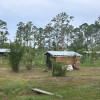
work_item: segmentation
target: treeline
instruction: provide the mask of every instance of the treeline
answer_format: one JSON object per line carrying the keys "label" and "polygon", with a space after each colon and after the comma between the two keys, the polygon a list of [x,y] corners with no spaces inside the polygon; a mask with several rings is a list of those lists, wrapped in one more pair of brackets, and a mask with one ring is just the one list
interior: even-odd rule
{"label": "treeline", "polygon": [[[89,25],[88,23],[84,23],[78,27],[76,29],[73,25],[72,26],[70,22],[73,21],[74,17],[72,16],[67,15],[65,12],[62,12],[54,17],[45,27],[46,28],[39,28],[32,23],[31,21],[26,23],[20,22],[17,25],[16,35],[15,40],[17,40],[20,44],[24,44],[23,43],[27,46],[30,46],[34,48],[35,49],[44,50],[70,50],[75,51],[81,53],[81,52],[91,50],[91,51],[96,50],[96,51],[100,50],[100,17],[98,17],[98,18],[93,24]],[[8,44],[6,42],[8,38],[6,37],[10,34],[9,33],[7,29],[7,23],[1,20],[0,21],[0,48],[7,48]]]}

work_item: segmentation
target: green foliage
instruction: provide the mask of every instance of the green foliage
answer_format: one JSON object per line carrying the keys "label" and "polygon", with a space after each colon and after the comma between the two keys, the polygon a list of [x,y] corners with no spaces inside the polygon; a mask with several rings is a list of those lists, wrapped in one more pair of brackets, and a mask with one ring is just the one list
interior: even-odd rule
{"label": "green foliage", "polygon": [[35,52],[34,65],[39,67],[43,67],[47,64],[45,64],[46,58],[45,60],[44,52],[40,50],[39,50]]}
{"label": "green foliage", "polygon": [[59,63],[53,62],[53,70],[52,75],[55,76],[61,76],[61,66],[63,66]]}
{"label": "green foliage", "polygon": [[[22,66],[26,66],[27,69],[31,69],[33,67],[44,67],[45,65],[45,63],[46,59],[45,61],[44,51],[38,50],[33,49],[35,48],[30,48],[29,50],[29,46],[27,50],[25,50],[24,56],[23,54],[22,61],[21,62]],[[26,48],[27,48],[27,47],[26,46]]]}
{"label": "green foliage", "polygon": [[[26,23],[20,22],[17,25],[16,37],[19,42],[21,43],[25,42],[28,47],[31,42],[34,49],[38,48],[39,49],[56,50],[62,50],[67,49],[75,51],[81,53],[85,50],[91,50],[91,52],[93,48],[96,48],[96,52],[98,50],[99,52],[100,48],[100,17],[98,17],[98,21],[97,19],[94,24],[89,25],[88,23],[84,23],[78,27],[74,28],[70,23],[72,21],[73,17],[68,15],[64,12],[60,12],[62,13],[57,14],[52,20],[49,24],[47,24],[45,28],[37,28],[36,25],[35,27],[31,21]],[[6,42],[8,38],[7,36],[9,35],[8,31],[7,30],[7,23],[1,20],[0,21],[0,48],[4,48],[9,46],[8,45]]]}
{"label": "green foliage", "polygon": [[43,72],[48,72],[48,67],[45,67],[43,70]]}
{"label": "green foliage", "polygon": [[76,55],[74,55],[73,58],[73,64],[75,64],[76,60]]}
{"label": "green foliage", "polygon": [[8,40],[7,35],[9,35],[9,34],[7,30],[7,23],[1,20],[0,21],[0,48],[5,48],[6,46],[6,41]]}
{"label": "green foliage", "polygon": [[61,13],[56,15],[52,20],[53,28],[54,28],[53,32],[53,36],[52,34],[53,37],[50,37],[54,39],[53,41],[55,41],[56,45],[57,48],[59,45],[60,49],[64,50],[62,49],[65,49],[66,44],[65,46],[66,43],[68,48],[68,44],[69,40],[68,37],[70,37],[70,33],[72,32],[73,27],[74,26],[70,25],[70,23],[74,17],[72,16],[67,15],[65,12],[63,12]]}
{"label": "green foliage", "polygon": [[81,66],[88,67],[86,66],[91,67],[100,67],[100,58],[98,57],[87,56],[83,56],[82,58],[81,56],[80,63],[81,61],[80,66]]}
{"label": "green foliage", "polygon": [[22,59],[23,64],[25,65],[27,69],[31,69],[32,67],[33,65],[34,67],[34,61],[35,55],[35,51],[30,45],[29,47],[25,47],[25,52]]}
{"label": "green foliage", "polygon": [[27,69],[31,69],[32,68],[32,64],[34,57],[33,55],[35,54],[30,54],[26,52],[23,56],[23,65],[24,63]]}
{"label": "green foliage", "polygon": [[55,96],[50,96],[46,95],[36,96],[38,95],[34,96],[27,96],[21,97],[17,97],[13,100],[55,100]]}
{"label": "green foliage", "polygon": [[[51,77],[51,71],[50,71],[47,73],[43,73],[42,69],[38,70],[40,69],[35,70],[36,71],[34,74],[34,69],[32,72],[24,70],[22,71],[18,74],[14,73],[10,73],[10,72],[6,70],[4,72],[4,68],[1,68],[0,77],[0,100],[66,100],[66,98],[69,100],[100,100],[100,81],[99,74],[100,76],[99,70],[100,68],[96,68],[94,67],[90,68],[86,67],[84,68],[82,67],[80,71],[72,71],[70,74],[68,71],[67,75],[68,76],[63,78],[61,77]],[[36,88],[51,92],[55,94],[61,95],[63,96],[62,98],[55,96],[41,95],[35,92],[30,90],[30,87]],[[36,76],[39,75],[38,77]],[[16,81],[15,79],[16,77]]]}
{"label": "green foliage", "polygon": [[19,22],[19,24],[17,24],[18,30],[17,28],[16,36],[17,40],[21,43],[22,43],[23,38],[25,34],[24,23],[23,22]]}
{"label": "green foliage", "polygon": [[7,58],[4,56],[5,57],[1,56],[0,57],[0,67],[8,67],[9,66],[9,62]]}
{"label": "green foliage", "polygon": [[[11,99],[11,98],[14,98],[17,97],[17,95],[23,95],[24,94],[24,95],[30,95],[31,94],[31,92],[27,86],[25,82],[19,82],[15,80],[15,81],[8,80],[6,79],[6,80],[2,80],[2,81],[0,81],[0,85],[2,85],[2,87],[0,86],[0,93],[2,93],[2,95],[0,94],[0,100],[3,100],[3,98],[5,98],[6,96],[7,100],[13,100],[13,99]],[[4,84],[5,83],[5,84]],[[10,99],[9,99],[10,98]]]}
{"label": "green foliage", "polygon": [[24,47],[22,47],[16,40],[14,43],[10,43],[10,49],[9,58],[8,56],[10,64],[12,69],[12,71],[17,72],[19,71],[19,65],[24,52]]}
{"label": "green foliage", "polygon": [[53,69],[52,67],[52,75],[55,76],[65,76],[66,72],[66,68],[62,68],[64,65],[64,63],[53,61],[52,62],[53,67],[52,65]]}

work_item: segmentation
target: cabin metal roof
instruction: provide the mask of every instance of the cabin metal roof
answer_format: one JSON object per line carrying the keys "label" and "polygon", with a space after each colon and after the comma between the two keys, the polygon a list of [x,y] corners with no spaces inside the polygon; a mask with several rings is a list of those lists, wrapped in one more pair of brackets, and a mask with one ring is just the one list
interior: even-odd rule
{"label": "cabin metal roof", "polygon": [[82,55],[73,51],[48,51],[44,54],[46,55],[48,53],[54,57],[61,56],[59,57],[72,56],[77,56],[81,57]]}
{"label": "cabin metal roof", "polygon": [[[84,51],[84,53],[94,53],[91,51]],[[97,54],[100,54],[100,51],[96,51]]]}
{"label": "cabin metal roof", "polygon": [[9,49],[0,49],[0,53],[2,53],[9,52]]}

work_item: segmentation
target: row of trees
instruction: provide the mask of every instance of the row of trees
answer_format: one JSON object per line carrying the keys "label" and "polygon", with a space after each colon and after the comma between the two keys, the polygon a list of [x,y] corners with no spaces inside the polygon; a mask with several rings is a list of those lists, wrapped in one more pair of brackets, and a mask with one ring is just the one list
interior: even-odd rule
{"label": "row of trees", "polygon": [[1,20],[0,21],[0,48],[5,48],[6,47],[7,35],[9,35],[7,28],[7,23]]}
{"label": "row of trees", "polygon": [[[26,23],[20,22],[17,25],[16,35],[15,40],[14,42],[10,42],[10,44],[7,44],[6,42],[8,38],[9,33],[7,27],[7,23],[1,20],[0,21],[0,48],[7,48],[9,47],[11,52],[9,54],[9,60],[13,71],[17,72],[19,71],[19,67],[20,61],[23,61],[27,68],[30,70],[33,62],[35,63],[35,60],[37,56],[39,57],[40,50],[44,52],[44,50],[70,50],[75,51],[81,53],[83,53],[83,51],[89,51],[87,50],[95,51],[100,50],[100,17],[98,17],[98,21],[97,19],[93,24],[90,25],[86,23],[84,23],[78,27],[76,28],[72,25],[69,23],[75,18],[72,16],[67,15],[65,12],[62,12],[54,17],[49,24],[46,25],[45,28],[39,28],[34,25],[33,24],[31,21]],[[38,65],[40,65],[41,60],[43,60],[42,58],[40,61],[39,59]],[[34,58],[34,62],[33,60]],[[44,66],[44,63],[43,64]]]}
{"label": "row of trees", "polygon": [[[20,22],[17,24],[16,39],[20,44],[26,43],[24,44],[27,46],[31,46],[35,49],[39,48],[37,49],[42,50],[40,49],[54,50],[66,50],[64,49],[76,51],[81,53],[82,52],[86,50],[99,50],[100,48],[100,17],[93,23],[95,24],[88,25],[87,23],[83,23],[83,24],[76,28],[74,28],[74,26],[70,24],[71,20],[72,22],[74,18],[75,17],[67,15],[65,12],[62,12],[54,17],[49,24],[46,25],[45,28],[39,28],[34,25],[33,24],[32,22],[28,22],[26,23]],[[8,31],[7,30],[7,23],[1,20],[0,21],[0,48],[4,48],[6,47],[7,35],[9,35]]]}

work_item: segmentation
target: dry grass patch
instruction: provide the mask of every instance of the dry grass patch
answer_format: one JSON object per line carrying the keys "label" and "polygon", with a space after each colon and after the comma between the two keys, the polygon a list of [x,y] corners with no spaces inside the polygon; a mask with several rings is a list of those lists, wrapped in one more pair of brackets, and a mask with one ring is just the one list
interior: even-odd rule
{"label": "dry grass patch", "polygon": [[[81,67],[80,70],[74,70],[70,72],[68,70],[66,73],[66,77],[53,77],[52,75],[52,71],[44,72],[43,73],[43,68],[34,68],[31,70],[26,70],[25,68],[21,68],[19,72],[20,73],[16,73],[12,72],[10,68],[0,68],[0,88],[1,92],[0,93],[0,97],[3,98],[1,95],[2,94],[4,94],[4,97],[8,98],[6,99],[8,100],[18,96],[30,96],[28,95],[32,96],[37,95],[32,92],[29,87],[37,88],[41,89],[58,94],[63,95],[64,98],[61,100],[66,100],[66,93],[67,95],[68,100],[85,100],[85,98],[83,97],[89,98],[86,96],[90,95],[87,93],[94,94],[94,97],[91,97],[90,98],[93,98],[93,99],[90,100],[94,100],[94,98],[96,95],[100,94],[99,90],[100,88],[100,67]],[[74,96],[73,97],[77,98],[75,99],[70,97]],[[39,95],[39,100],[41,100],[40,97]],[[23,99],[18,99],[21,100]],[[36,99],[31,99],[34,100]],[[50,100],[52,99],[47,99]],[[81,94],[81,98],[80,96]],[[11,95],[12,94],[14,95]]]}
{"label": "dry grass patch", "polygon": [[68,70],[66,73],[66,77],[54,77],[53,78],[52,73],[51,71],[45,72],[43,72],[43,68],[34,68],[31,70],[26,70],[25,68],[21,68],[19,72],[20,73],[15,73],[10,70],[12,69],[6,68],[0,68],[0,80],[7,80],[5,79],[10,80],[23,81],[21,80],[26,81],[35,80],[39,81],[43,82],[41,81],[46,82],[44,81],[48,82],[49,81],[60,84],[65,83],[70,83],[75,82],[80,83],[84,82],[88,81],[87,82],[91,81],[95,81],[100,79],[100,67],[83,67],[81,68],[79,69],[81,70],[74,70],[70,72]]}

